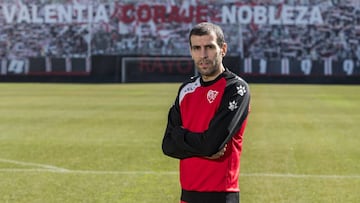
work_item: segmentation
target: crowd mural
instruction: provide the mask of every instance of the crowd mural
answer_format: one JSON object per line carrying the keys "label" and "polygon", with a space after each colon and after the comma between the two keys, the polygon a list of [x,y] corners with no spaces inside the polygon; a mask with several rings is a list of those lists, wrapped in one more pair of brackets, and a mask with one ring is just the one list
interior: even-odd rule
{"label": "crowd mural", "polygon": [[317,60],[327,58],[334,60],[352,59],[360,62],[360,2],[355,0],[242,0],[207,1],[197,0],[155,0],[139,1],[121,0],[115,1],[101,0],[2,0],[0,6],[0,59],[19,59],[33,57],[86,57],[96,55],[188,56],[188,32],[193,25],[201,21],[210,21],[218,24],[223,27],[229,46],[229,55],[245,58],[264,59],[278,59],[289,58]]}

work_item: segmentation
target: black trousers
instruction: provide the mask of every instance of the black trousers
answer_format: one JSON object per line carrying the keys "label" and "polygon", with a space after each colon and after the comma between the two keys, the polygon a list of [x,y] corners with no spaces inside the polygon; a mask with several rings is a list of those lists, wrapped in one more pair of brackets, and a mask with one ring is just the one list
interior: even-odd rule
{"label": "black trousers", "polygon": [[182,190],[181,195],[181,200],[186,202],[189,203],[240,203],[240,193],[238,192],[202,192],[190,191]]}

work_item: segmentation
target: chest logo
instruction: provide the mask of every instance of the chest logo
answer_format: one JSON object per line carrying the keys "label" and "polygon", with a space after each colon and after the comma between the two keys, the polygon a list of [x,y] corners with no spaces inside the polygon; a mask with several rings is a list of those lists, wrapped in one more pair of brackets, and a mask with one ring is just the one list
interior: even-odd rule
{"label": "chest logo", "polygon": [[212,103],[216,98],[219,92],[214,90],[209,90],[207,93],[207,99],[209,103]]}

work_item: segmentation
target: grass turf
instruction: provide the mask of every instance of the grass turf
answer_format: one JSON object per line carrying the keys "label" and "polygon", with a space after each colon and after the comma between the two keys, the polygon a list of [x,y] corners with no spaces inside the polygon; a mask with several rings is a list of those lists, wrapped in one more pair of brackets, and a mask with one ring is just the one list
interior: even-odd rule
{"label": "grass turf", "polygon": [[[110,84],[102,85],[80,84],[30,84],[0,83],[0,202],[178,202],[180,190],[177,171],[178,164],[177,160],[166,157],[161,152],[161,141],[166,122],[168,109],[175,98],[179,84]],[[285,85],[251,84],[252,100],[252,109],[245,135],[240,182],[242,202],[355,202],[360,199],[360,149],[359,121],[360,117],[360,86],[316,85]]]}

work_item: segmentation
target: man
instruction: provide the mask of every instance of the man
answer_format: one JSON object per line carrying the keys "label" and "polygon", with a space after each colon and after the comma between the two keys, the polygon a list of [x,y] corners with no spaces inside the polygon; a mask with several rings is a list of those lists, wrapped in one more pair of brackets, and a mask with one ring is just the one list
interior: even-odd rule
{"label": "man", "polygon": [[180,86],[175,102],[169,111],[168,121],[163,140],[162,147],[164,154],[174,158],[180,159],[180,181],[182,189],[181,198],[181,203],[238,203],[240,199],[238,181],[243,135],[249,110],[250,95],[247,83],[223,66],[222,60],[227,51],[227,46],[222,29],[218,26],[211,23],[200,23],[191,30],[189,36],[190,52],[195,65],[200,76],[192,78]]}

